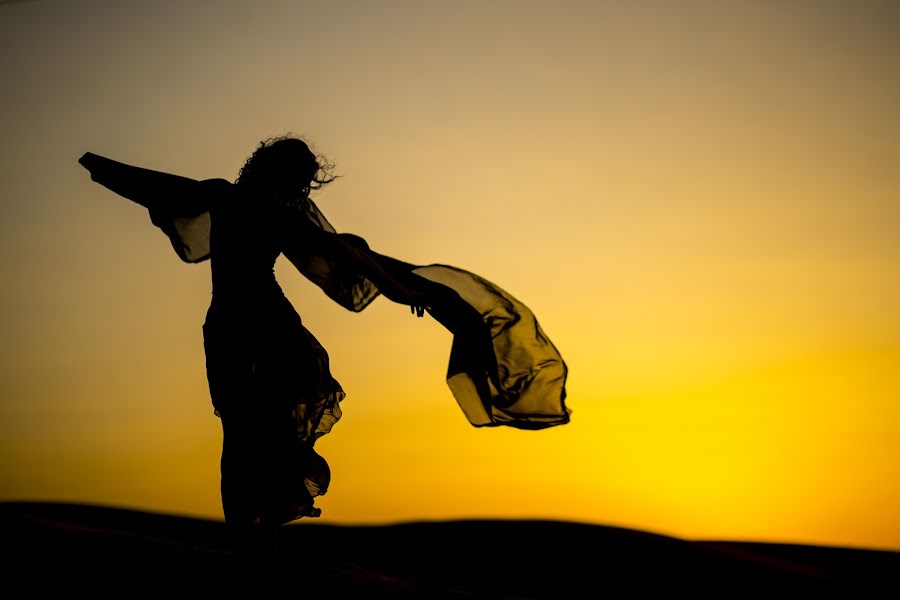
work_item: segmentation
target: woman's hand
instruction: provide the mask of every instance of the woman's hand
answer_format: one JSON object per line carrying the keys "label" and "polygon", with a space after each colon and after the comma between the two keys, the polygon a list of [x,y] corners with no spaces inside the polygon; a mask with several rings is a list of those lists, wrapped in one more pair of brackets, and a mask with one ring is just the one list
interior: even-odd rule
{"label": "woman's hand", "polygon": [[411,290],[389,277],[385,277],[375,282],[377,286],[380,284],[379,289],[385,297],[393,302],[410,306],[411,314],[422,317],[429,304],[427,297],[423,294],[419,292]]}
{"label": "woman's hand", "polygon": [[410,306],[411,314],[414,314],[418,317],[423,317],[425,312],[428,307],[428,301],[424,294],[403,289],[390,295],[402,298],[402,303]]}
{"label": "woman's hand", "polygon": [[90,172],[91,170],[91,164],[96,155],[90,152],[85,152],[78,160],[79,164],[83,167]]}

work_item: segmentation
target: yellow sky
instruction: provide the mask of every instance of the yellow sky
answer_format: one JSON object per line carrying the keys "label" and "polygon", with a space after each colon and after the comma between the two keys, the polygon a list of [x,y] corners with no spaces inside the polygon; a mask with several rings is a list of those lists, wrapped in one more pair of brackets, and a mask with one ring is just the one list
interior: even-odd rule
{"label": "yellow sky", "polygon": [[289,131],[306,135],[344,176],[317,197],[335,227],[362,235],[378,251],[415,263],[444,262],[478,272],[529,304],[569,365],[572,424],[546,431],[476,430],[468,425],[443,381],[451,338],[438,324],[382,300],[356,316],[332,303],[281,258],[275,273],[306,324],[331,354],[333,372],[348,392],[344,419],[319,443],[335,474],[330,492],[318,502],[331,522],[375,522],[462,517],[546,517],[623,525],[687,536],[900,547],[900,254],[900,10],[891,2],[179,2],[41,1],[0,5],[1,126],[0,199],[0,402],[0,498],[75,500],[219,517],[218,462],[221,434],[209,400],[200,329],[210,297],[209,267],[182,264],[144,210],[90,182],[75,160],[87,149],[129,163],[200,178],[233,176],[260,139]]}

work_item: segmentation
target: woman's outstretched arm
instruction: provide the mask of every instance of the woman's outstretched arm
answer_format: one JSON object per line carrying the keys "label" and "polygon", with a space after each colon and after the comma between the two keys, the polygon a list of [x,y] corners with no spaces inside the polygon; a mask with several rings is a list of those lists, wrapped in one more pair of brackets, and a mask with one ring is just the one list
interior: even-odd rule
{"label": "woman's outstretched arm", "polygon": [[371,250],[362,238],[351,234],[336,234],[337,240],[332,243],[338,254],[350,262],[375,284],[384,296],[394,302],[410,306],[414,314],[421,318],[424,314],[424,310],[429,306],[429,301],[418,285],[414,285],[410,271],[413,266],[379,254]]}
{"label": "woman's outstretched arm", "polygon": [[286,236],[283,253],[304,275],[319,285],[330,296],[347,309],[357,311],[364,309],[379,292],[393,302],[411,306],[414,313],[422,317],[429,301],[413,282],[408,271],[414,266],[398,262],[384,263],[378,259],[384,258],[370,250],[364,239],[351,234],[340,234],[326,230],[303,217],[290,219],[290,234]]}
{"label": "woman's outstretched arm", "polygon": [[110,190],[151,210],[151,214],[160,211],[172,216],[191,217],[207,212],[214,201],[233,186],[225,179],[212,179],[200,181],[184,177],[125,164],[87,151],[78,162],[90,172],[92,180],[99,183]]}
{"label": "woman's outstretched arm", "polygon": [[175,251],[183,261],[191,263],[202,262],[210,257],[209,233],[211,225],[209,211],[212,206],[226,199],[234,190],[234,185],[223,179],[197,180],[129,165],[88,152],[78,160],[91,174],[91,178],[114,192],[148,209],[151,222],[167,235]]}

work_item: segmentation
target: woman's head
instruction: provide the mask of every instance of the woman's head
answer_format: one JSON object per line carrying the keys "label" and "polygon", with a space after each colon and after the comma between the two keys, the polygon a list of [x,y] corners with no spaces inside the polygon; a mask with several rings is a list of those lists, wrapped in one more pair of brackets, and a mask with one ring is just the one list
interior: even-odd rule
{"label": "woman's head", "polygon": [[236,184],[250,188],[256,193],[285,202],[306,198],[311,190],[318,189],[336,178],[329,173],[333,166],[322,157],[318,157],[313,153],[305,142],[289,135],[264,140],[247,160],[239,172]]}

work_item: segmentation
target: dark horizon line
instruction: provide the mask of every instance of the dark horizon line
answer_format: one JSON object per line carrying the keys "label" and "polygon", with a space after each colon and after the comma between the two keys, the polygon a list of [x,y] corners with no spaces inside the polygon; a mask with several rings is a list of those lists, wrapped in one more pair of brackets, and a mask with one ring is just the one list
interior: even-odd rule
{"label": "dark horizon line", "polygon": [[[323,523],[314,518],[304,518],[285,525],[291,527],[347,528],[352,529],[406,527],[423,525],[498,524],[525,524],[572,527],[577,528],[593,528],[610,532],[631,533],[652,538],[674,540],[694,544],[734,544],[752,546],[769,546],[873,552],[900,554],[900,546],[873,546],[828,544],[798,541],[782,541],[763,539],[701,538],[687,537],[630,526],[558,518],[538,517],[513,517],[484,516],[478,517],[443,518],[374,522],[331,522]],[[67,507],[160,517],[217,524],[224,524],[224,519],[188,513],[171,512],[111,504],[81,501],[49,500],[0,500],[0,508],[31,507]]]}

